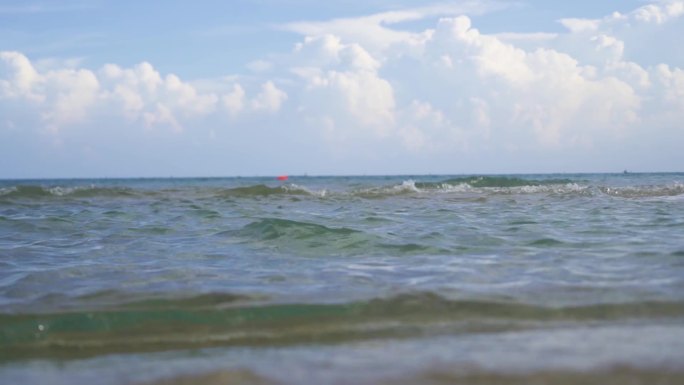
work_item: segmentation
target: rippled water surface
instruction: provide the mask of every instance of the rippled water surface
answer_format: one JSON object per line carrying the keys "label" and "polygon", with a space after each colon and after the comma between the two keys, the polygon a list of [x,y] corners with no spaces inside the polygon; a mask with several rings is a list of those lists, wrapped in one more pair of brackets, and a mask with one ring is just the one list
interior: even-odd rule
{"label": "rippled water surface", "polygon": [[351,177],[291,177],[287,182],[261,178],[0,181],[0,382],[57,384],[202,383],[406,383],[619,383],[627,377],[638,383],[681,383],[684,364],[684,174],[563,175]]}

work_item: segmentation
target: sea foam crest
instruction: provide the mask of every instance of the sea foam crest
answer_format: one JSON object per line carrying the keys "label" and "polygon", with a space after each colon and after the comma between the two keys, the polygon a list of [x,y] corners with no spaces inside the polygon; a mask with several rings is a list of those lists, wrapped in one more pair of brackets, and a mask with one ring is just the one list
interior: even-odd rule
{"label": "sea foam crest", "polygon": [[90,190],[95,190],[94,184],[89,186],[67,187],[57,186],[46,188],[45,189],[49,194],[56,196],[61,196],[70,195],[77,191]]}
{"label": "sea foam crest", "polygon": [[401,184],[397,184],[389,186],[365,188],[352,191],[350,194],[361,197],[374,198],[412,193],[417,193],[422,191],[416,186],[416,182],[412,180],[404,180]]}
{"label": "sea foam crest", "polygon": [[318,191],[310,189],[304,186],[299,185],[292,183],[293,184],[283,185],[281,188],[287,193],[304,193],[308,195],[320,197],[325,197],[328,193],[327,189],[323,189]]}
{"label": "sea foam crest", "polygon": [[399,185],[393,186],[393,190],[400,192],[419,192],[422,190],[419,190],[416,186],[416,185],[415,181],[411,180],[405,180]]}
{"label": "sea foam crest", "polygon": [[684,195],[684,184],[678,181],[665,185],[634,186],[622,187],[603,187],[599,188],[600,192],[606,195],[623,198],[647,198],[670,197]]}
{"label": "sea foam crest", "polygon": [[589,191],[589,186],[583,185],[576,183],[565,183],[567,184],[547,185],[530,185],[496,189],[512,193],[534,194],[539,193],[564,194],[573,193],[583,193]]}
{"label": "sea foam crest", "polygon": [[18,190],[16,186],[9,186],[11,187],[6,187],[0,188],[0,196],[10,195],[10,194],[14,193]]}
{"label": "sea foam crest", "polygon": [[452,184],[446,183],[442,183],[438,188],[439,191],[446,192],[464,192],[471,191],[473,188],[469,184],[465,183]]}

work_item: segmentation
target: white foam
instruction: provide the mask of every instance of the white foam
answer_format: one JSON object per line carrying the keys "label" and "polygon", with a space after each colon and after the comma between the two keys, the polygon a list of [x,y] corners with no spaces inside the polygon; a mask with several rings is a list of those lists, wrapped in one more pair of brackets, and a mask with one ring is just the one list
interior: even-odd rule
{"label": "white foam", "polygon": [[17,187],[15,186],[10,186],[12,187],[4,188],[0,188],[0,196],[2,196],[10,194],[17,191]]}
{"label": "white foam", "polygon": [[456,185],[454,185],[446,183],[442,183],[439,189],[440,191],[450,193],[461,192],[465,192],[472,191],[473,187],[466,183],[460,183]]}
{"label": "white foam", "polygon": [[421,190],[416,187],[415,182],[416,181],[410,180],[404,180],[401,185],[397,185],[392,187],[393,191],[404,192],[420,192]]}
{"label": "white foam", "polygon": [[54,187],[52,187],[47,189],[47,190],[51,195],[60,196],[61,196],[73,193],[76,190],[73,188],[65,188],[58,186]]}
{"label": "white foam", "polygon": [[318,191],[313,190],[303,186],[292,183],[281,187],[287,192],[301,192],[305,193],[309,195],[320,197],[325,197],[329,192],[325,189]]}
{"label": "white foam", "polygon": [[600,192],[606,195],[624,198],[659,198],[672,197],[684,195],[684,185],[680,182],[673,182],[672,184],[666,185],[635,186],[623,187],[603,187],[599,188]]}

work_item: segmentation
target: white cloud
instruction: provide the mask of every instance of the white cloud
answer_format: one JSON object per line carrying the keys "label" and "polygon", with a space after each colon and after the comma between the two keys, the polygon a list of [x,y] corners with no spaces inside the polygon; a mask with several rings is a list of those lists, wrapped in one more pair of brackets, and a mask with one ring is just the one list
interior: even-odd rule
{"label": "white cloud", "polygon": [[630,14],[633,18],[633,19],[641,22],[662,24],[680,16],[684,14],[684,2],[680,1],[673,1],[669,2],[664,2],[660,4],[649,4],[639,8]]}
{"label": "white cloud", "polygon": [[679,110],[684,115],[684,70],[677,68],[671,68],[665,64],[658,65],[653,71],[655,79],[662,88],[659,93],[665,102],[670,103],[679,108]]}
{"label": "white cloud", "polygon": [[107,64],[96,72],[86,69],[70,68],[38,70],[26,56],[20,53],[2,51],[0,55],[2,70],[0,77],[0,98],[7,100],[23,101],[41,117],[43,123],[55,133],[63,127],[84,122],[90,118],[105,116],[109,118],[121,117],[130,123],[139,122],[145,127],[166,126],[177,132],[182,132],[185,122],[215,114],[219,110],[225,109],[232,116],[247,112],[258,113],[274,113],[278,111],[288,96],[271,81],[263,82],[258,92],[248,101],[244,88],[236,82],[217,90],[204,91],[174,74],[161,75],[148,61],[129,68],[123,68],[114,64]]}
{"label": "white cloud", "polygon": [[153,110],[144,113],[142,117],[147,127],[150,127],[160,125],[167,125],[171,127],[174,131],[179,132],[183,131],[183,128],[169,108],[161,103],[157,103]]}
{"label": "white cloud", "polygon": [[251,102],[251,106],[254,111],[265,111],[270,113],[274,113],[279,111],[282,105],[287,99],[287,94],[283,91],[279,89],[270,81],[268,81],[261,86],[261,91]]}
{"label": "white cloud", "polygon": [[380,63],[358,44],[343,44],[339,38],[331,35],[325,35],[320,37],[308,38],[302,43],[298,44],[293,54],[295,62],[304,66],[291,69],[304,83],[300,98],[299,110],[306,119],[322,126],[327,127],[325,131],[330,141],[347,140],[369,132],[377,136],[386,136],[394,125],[394,109],[395,103],[392,86],[389,82],[378,75],[377,71],[380,67]]}
{"label": "white cloud", "polygon": [[343,44],[340,38],[331,34],[327,34],[320,36],[306,37],[302,43],[295,44],[294,55],[295,61],[307,67],[320,68],[346,68],[354,70],[362,70],[375,71],[380,67],[380,63],[375,59],[363,48],[357,44]]}
{"label": "white cloud", "polygon": [[[464,132],[446,117],[444,113],[437,109],[427,102],[417,100],[413,100],[408,107],[402,113],[400,126],[398,130],[402,145],[412,152],[420,153],[449,150],[456,148],[462,149],[465,144]],[[484,109],[480,111],[483,125],[488,125],[486,113]]]}
{"label": "white cloud", "polygon": [[119,107],[126,118],[131,121],[141,120],[146,126],[165,125],[177,132],[183,130],[181,120],[211,114],[217,107],[219,96],[213,93],[202,93],[190,84],[182,81],[179,77],[173,74],[169,74],[163,77],[150,63],[144,62],[131,68],[125,69],[113,64],[105,65],[100,72],[105,88],[102,96],[104,103],[110,103]]}
{"label": "white cloud", "polygon": [[72,123],[80,122],[86,119],[90,108],[96,103],[99,96],[100,85],[94,73],[88,70],[79,69],[81,70],[62,70],[49,72],[45,75],[46,87],[48,90],[47,94],[52,100],[48,99],[48,103],[52,104],[45,113],[45,119],[51,126],[55,130],[62,126]]}
{"label": "white cloud", "polygon": [[170,74],[166,76],[164,84],[167,97],[169,98],[168,103],[175,106],[179,110],[188,115],[206,115],[214,111],[218,98],[217,96],[211,93],[205,94],[200,93],[190,84],[182,82],[176,75]]}
{"label": "white cloud", "polygon": [[684,51],[672,47],[673,39],[684,33],[684,24],[681,19],[684,14],[684,0],[664,0],[654,3],[645,5],[625,14],[615,12],[603,18],[597,19],[562,19],[558,21],[569,30],[569,34],[562,34],[549,47],[566,52],[581,60],[594,63],[598,60],[605,60],[605,54],[597,56],[588,41],[595,42],[606,42],[605,38],[615,42],[610,50],[613,54],[608,56],[609,60],[624,59],[645,65],[655,65],[665,60],[684,65]]}
{"label": "white cloud", "polygon": [[528,33],[518,33],[507,32],[503,33],[499,33],[492,35],[502,41],[511,43],[528,42],[544,42],[552,40],[558,37],[557,33],[538,32]]}
{"label": "white cloud", "polygon": [[222,101],[225,107],[233,117],[239,113],[244,109],[245,101],[245,92],[243,88],[238,84],[234,84],[232,90],[228,93],[223,96]]}
{"label": "white cloud", "polygon": [[[406,50],[404,63],[393,64],[391,84],[400,83],[402,89],[413,90],[404,97],[410,100],[418,90],[422,101],[430,105],[433,113],[441,114],[454,127],[460,127],[453,136],[435,135],[437,124],[413,125],[412,136],[418,138],[415,127],[423,127],[425,133],[420,140],[426,148],[445,148],[451,142],[455,148],[485,146],[504,147],[516,142],[523,146],[536,146],[559,147],[592,145],[595,139],[615,134],[636,121],[641,106],[639,98],[630,84],[613,76],[597,73],[596,68],[582,65],[569,55],[550,49],[539,49],[529,52],[519,48],[494,36],[482,34],[472,26],[469,17],[442,18],[433,32],[425,34],[426,38],[418,49]],[[605,46],[618,43],[605,37],[600,43]],[[398,106],[398,109],[416,109],[413,101],[409,106]]]}
{"label": "white cloud", "polygon": [[41,77],[27,58],[19,52],[12,52],[4,51],[0,53],[0,59],[4,67],[2,73],[8,74],[6,79],[0,79],[0,91],[4,97],[20,97],[39,102],[45,98],[34,91],[34,85],[41,81]]}
{"label": "white cloud", "polygon": [[88,109],[97,101],[99,89],[99,83],[94,73],[84,69],[64,69],[50,70],[42,73],[38,72],[28,58],[19,52],[0,52],[0,59],[3,63],[5,68],[3,72],[7,74],[6,78],[0,80],[0,97],[10,99],[19,99],[26,100],[30,105],[39,107],[39,112],[51,130],[57,130],[59,126],[82,121],[86,118]]}
{"label": "white cloud", "polygon": [[481,0],[479,1],[466,1],[434,4],[420,7],[408,8],[396,11],[383,12],[365,16],[346,18],[342,18],[325,21],[312,22],[308,21],[290,23],[280,26],[280,28],[307,36],[335,35],[347,42],[359,44],[374,54],[378,54],[392,44],[401,43],[413,37],[411,33],[389,27],[399,23],[425,19],[431,17],[437,17],[452,16],[464,14],[481,14],[503,9],[509,6],[502,2],[490,0]]}
{"label": "white cloud", "polygon": [[592,32],[597,30],[601,24],[601,20],[595,19],[566,18],[564,19],[560,19],[559,22],[571,32],[574,33]]}
{"label": "white cloud", "polygon": [[665,0],[658,3],[648,4],[638,8],[633,11],[626,14],[615,12],[603,18],[598,19],[567,18],[558,20],[560,23],[574,33],[591,32],[617,26],[631,26],[642,23],[651,24],[663,24],[671,21],[684,15],[684,1],[678,0]]}

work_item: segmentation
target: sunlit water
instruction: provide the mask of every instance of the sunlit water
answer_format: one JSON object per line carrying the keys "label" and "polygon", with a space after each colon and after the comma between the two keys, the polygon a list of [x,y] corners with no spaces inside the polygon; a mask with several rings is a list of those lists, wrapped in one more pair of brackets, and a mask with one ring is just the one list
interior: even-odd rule
{"label": "sunlit water", "polygon": [[612,175],[430,176],[376,177],[292,177],[286,182],[265,178],[0,181],[0,384],[129,384],[171,379],[179,383],[430,383],[526,383],[546,372],[548,383],[586,382],[587,372],[603,383],[620,383],[626,376],[647,382],[677,383],[684,369],[684,174],[620,174]]}

